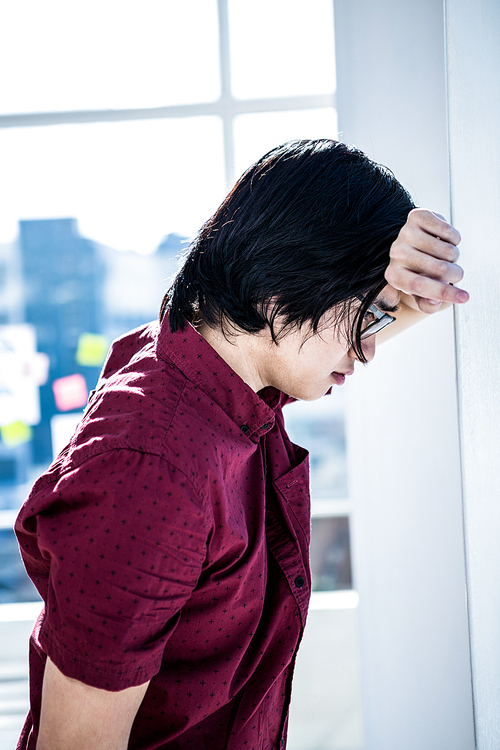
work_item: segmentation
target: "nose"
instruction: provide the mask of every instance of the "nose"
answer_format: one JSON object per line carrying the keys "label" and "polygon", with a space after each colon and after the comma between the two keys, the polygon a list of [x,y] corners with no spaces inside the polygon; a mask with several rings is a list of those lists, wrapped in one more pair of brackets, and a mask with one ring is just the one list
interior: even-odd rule
{"label": "nose", "polygon": [[[372,335],[361,341],[362,348],[366,361],[369,362],[373,359],[375,355],[376,345],[376,335]],[[352,358],[356,360],[359,359],[352,348],[349,353]]]}
{"label": "nose", "polygon": [[372,335],[361,341],[364,355],[367,361],[369,362],[374,359],[376,348],[376,335]]}

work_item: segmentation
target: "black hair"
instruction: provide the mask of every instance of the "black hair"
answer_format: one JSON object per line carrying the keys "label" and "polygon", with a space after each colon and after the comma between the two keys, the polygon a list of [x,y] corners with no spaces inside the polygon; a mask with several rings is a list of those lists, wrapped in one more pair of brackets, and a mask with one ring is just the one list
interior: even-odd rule
{"label": "black hair", "polygon": [[354,147],[329,139],[291,141],[272,149],[245,172],[212,217],[206,222],[190,246],[184,262],[161,306],[160,321],[168,309],[168,320],[171,331],[182,330],[187,322],[199,317],[211,327],[220,327],[226,334],[230,329],[256,333],[269,326],[274,341],[292,327],[308,326],[310,333],[318,332],[321,318],[328,312],[334,312],[337,320],[349,320],[347,339],[361,361],[365,361],[360,338],[364,316],[386,284],[384,273],[389,261],[389,251],[414,204],[411,197],[388,168],[378,164]]}

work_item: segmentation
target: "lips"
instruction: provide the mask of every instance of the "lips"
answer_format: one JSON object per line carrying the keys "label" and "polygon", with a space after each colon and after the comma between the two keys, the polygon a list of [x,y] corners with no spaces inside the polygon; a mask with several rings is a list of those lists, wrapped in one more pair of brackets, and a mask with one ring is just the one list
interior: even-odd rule
{"label": "lips", "polygon": [[331,375],[332,378],[337,385],[343,385],[345,381],[345,374],[336,372],[333,372]]}
{"label": "lips", "polygon": [[341,372],[333,372],[331,375],[332,378],[337,385],[343,385],[345,381],[345,377],[353,374],[354,370],[349,370],[351,371]]}

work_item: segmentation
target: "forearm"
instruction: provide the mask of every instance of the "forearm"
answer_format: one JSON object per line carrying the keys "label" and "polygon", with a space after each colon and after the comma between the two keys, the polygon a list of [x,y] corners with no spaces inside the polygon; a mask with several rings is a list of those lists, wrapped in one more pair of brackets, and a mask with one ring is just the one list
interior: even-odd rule
{"label": "forearm", "polygon": [[126,750],[133,721],[147,689],[149,683],[117,692],[111,692],[90,687],[76,680],[67,677],[60,672],[50,659],[47,659],[43,682],[42,703],[39,733],[36,750],[118,750]]}
{"label": "forearm", "polygon": [[[401,298],[397,312],[391,312],[391,315],[396,319],[395,322],[383,329],[377,336],[377,345],[378,345],[395,336],[417,323],[429,317],[427,313],[421,311],[413,297],[401,292]],[[439,311],[445,310],[452,305],[448,302],[440,302]]]}

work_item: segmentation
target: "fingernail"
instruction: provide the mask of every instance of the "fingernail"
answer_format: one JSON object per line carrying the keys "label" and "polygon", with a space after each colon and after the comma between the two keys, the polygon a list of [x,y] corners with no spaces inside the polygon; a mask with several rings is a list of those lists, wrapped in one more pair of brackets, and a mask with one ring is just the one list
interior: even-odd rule
{"label": "fingernail", "polygon": [[427,299],[427,302],[432,305],[441,305],[441,301],[437,300],[429,299]]}
{"label": "fingernail", "polygon": [[466,291],[462,290],[458,292],[457,297],[458,302],[467,302],[469,299],[469,295]]}

